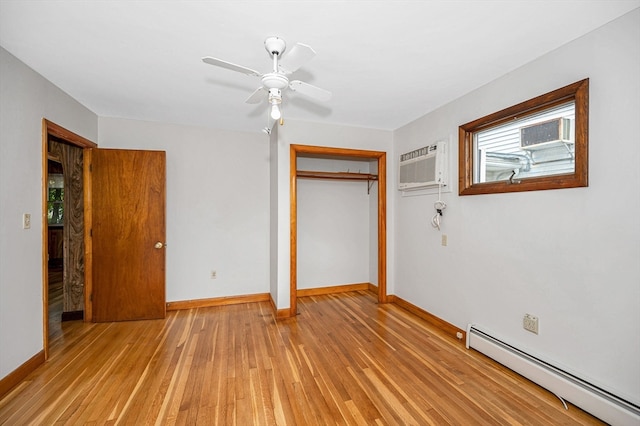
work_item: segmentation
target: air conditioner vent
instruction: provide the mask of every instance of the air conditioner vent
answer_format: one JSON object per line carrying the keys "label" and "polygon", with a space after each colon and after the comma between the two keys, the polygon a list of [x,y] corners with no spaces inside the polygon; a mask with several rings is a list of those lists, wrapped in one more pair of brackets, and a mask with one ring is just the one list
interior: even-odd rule
{"label": "air conditioner vent", "polygon": [[399,190],[403,191],[413,189],[432,187],[440,185],[446,185],[446,142],[442,141],[415,150],[401,155],[399,169]]}

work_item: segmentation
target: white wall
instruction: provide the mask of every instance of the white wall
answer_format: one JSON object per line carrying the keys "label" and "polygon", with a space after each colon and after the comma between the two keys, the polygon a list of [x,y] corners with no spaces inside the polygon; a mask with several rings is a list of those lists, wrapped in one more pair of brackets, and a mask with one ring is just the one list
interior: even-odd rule
{"label": "white wall", "polygon": [[[369,278],[368,282],[375,285],[379,285],[378,276],[378,221],[379,217],[378,212],[378,182],[371,182],[370,191],[368,196],[369,208],[369,260]],[[378,175],[378,161],[371,161],[369,165],[369,173]],[[388,190],[393,191],[393,181],[394,175],[387,175],[387,180]],[[388,227],[387,232],[387,240],[391,241],[393,231],[392,227]],[[387,158],[387,162],[393,162],[393,156],[389,153],[394,149],[392,148],[388,151],[391,158]],[[387,204],[393,204],[393,198],[387,196]],[[393,262],[388,262],[391,266],[393,268]],[[390,294],[389,288],[386,293]],[[390,281],[389,276],[386,281]],[[393,208],[390,213],[393,214]],[[389,207],[386,208],[389,212]]]}
{"label": "white wall", "polygon": [[[304,179],[297,179],[297,288],[302,289],[370,282],[370,263],[377,264],[377,249],[375,258],[370,258],[370,221],[377,223],[377,209],[370,218],[370,196],[367,192],[367,181],[355,181]],[[346,160],[309,158],[299,157],[298,162],[298,169],[311,171],[352,172],[369,173],[369,162]]]}
{"label": "white wall", "polygon": [[278,257],[280,241],[278,237],[280,235],[279,228],[282,224],[279,221],[279,210],[278,189],[279,173],[278,162],[280,159],[278,153],[278,126],[274,126],[269,138],[269,239],[269,289],[272,300],[276,306],[280,306],[284,303],[277,299],[282,296],[278,293],[279,280],[280,282],[279,273],[285,272],[285,268],[278,267],[279,257]]}
{"label": "white wall", "polygon": [[[0,48],[0,312],[0,378],[5,376],[43,349],[43,323],[42,288],[43,284],[42,251],[43,214],[42,199],[43,184],[42,173],[43,156],[42,151],[42,119],[46,118],[55,123],[84,137],[95,141],[97,137],[97,117],[92,113],[18,60],[4,49]],[[22,230],[22,213],[31,213],[31,230]]]}
{"label": "white wall", "polygon": [[[177,301],[262,293],[269,293],[269,138],[261,133],[246,133],[222,131],[205,128],[100,117],[99,122],[99,148],[115,148],[157,150],[166,151],[167,165],[167,237],[166,278],[167,301]],[[213,269],[217,272],[217,279],[213,280],[209,277]]]}
{"label": "white wall", "polygon": [[[550,53],[394,132],[397,154],[451,135],[456,142],[458,126],[496,111],[585,78],[590,78],[589,153],[589,187],[524,193],[457,196],[457,164],[453,162],[453,192],[442,196],[448,205],[443,218],[442,233],[448,234],[448,247],[441,246],[441,233],[434,230],[429,223],[436,195],[402,198],[396,194],[396,294],[463,329],[469,323],[475,323],[493,331],[501,337],[638,404],[640,399],[640,142],[640,9],[627,15]],[[540,334],[535,335],[522,329],[522,317],[526,312],[540,317]]]}

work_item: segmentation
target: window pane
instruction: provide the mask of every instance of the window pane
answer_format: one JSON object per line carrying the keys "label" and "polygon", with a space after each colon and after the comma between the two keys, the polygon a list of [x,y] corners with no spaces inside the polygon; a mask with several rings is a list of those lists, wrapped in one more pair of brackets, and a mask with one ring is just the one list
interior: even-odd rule
{"label": "window pane", "polygon": [[48,209],[47,213],[49,225],[56,225],[63,224],[63,216],[64,210],[63,206],[64,194],[64,179],[62,174],[49,174],[48,179]]}
{"label": "window pane", "polygon": [[474,162],[477,166],[474,172],[473,183],[479,183],[514,180],[561,174],[571,174],[575,172],[575,102],[571,101],[521,118],[516,118],[506,123],[474,133]]}

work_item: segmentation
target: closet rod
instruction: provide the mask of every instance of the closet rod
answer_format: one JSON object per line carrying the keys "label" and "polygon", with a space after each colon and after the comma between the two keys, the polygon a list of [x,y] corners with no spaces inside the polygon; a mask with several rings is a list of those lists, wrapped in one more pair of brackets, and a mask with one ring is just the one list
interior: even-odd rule
{"label": "closet rod", "polygon": [[311,171],[306,171],[298,170],[295,175],[300,178],[321,179],[328,179],[351,180],[360,180],[373,181],[378,180],[378,176],[376,175],[365,173],[339,172]]}

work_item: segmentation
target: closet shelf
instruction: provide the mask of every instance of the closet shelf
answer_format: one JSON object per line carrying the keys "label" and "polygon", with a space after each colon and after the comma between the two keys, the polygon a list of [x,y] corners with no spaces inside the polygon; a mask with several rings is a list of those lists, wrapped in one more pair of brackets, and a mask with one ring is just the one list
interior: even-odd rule
{"label": "closet shelf", "polygon": [[327,179],[350,180],[376,181],[379,177],[377,175],[366,173],[340,172],[312,171],[308,171],[298,170],[295,175],[300,178],[319,179]]}
{"label": "closet shelf", "polygon": [[378,176],[373,174],[365,173],[341,172],[312,171],[296,170],[296,177],[300,178],[315,179],[347,180],[367,181],[367,194],[369,194],[373,183],[378,180]]}

